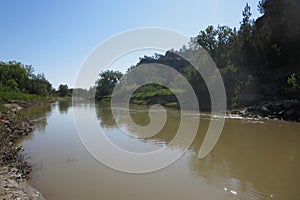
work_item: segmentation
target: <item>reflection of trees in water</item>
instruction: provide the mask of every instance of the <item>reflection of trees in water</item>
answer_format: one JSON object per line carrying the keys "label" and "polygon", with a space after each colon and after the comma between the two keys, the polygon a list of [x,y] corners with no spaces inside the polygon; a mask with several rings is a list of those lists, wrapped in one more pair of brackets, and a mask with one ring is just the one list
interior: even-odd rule
{"label": "reflection of trees in water", "polygon": [[67,113],[69,109],[72,105],[72,102],[70,101],[65,101],[63,100],[58,102],[59,110],[61,114],[66,113]]}
{"label": "reflection of trees in water", "polygon": [[46,104],[48,105],[39,106],[26,109],[23,110],[22,113],[23,114],[28,117],[32,120],[34,124],[34,128],[41,132],[43,132],[44,131],[46,126],[47,126],[47,118],[52,110],[52,105],[50,104]]}
{"label": "reflection of trees in water", "polygon": [[[243,123],[239,120],[227,120],[221,136],[217,144],[209,155],[205,158],[200,160],[198,156],[199,151],[202,139],[197,136],[191,148],[189,160],[190,167],[193,172],[203,178],[208,184],[217,186],[223,189],[227,188],[230,190],[237,191],[237,196],[243,199],[253,199],[254,195],[258,199],[266,199],[270,198],[269,194],[276,193],[282,193],[284,188],[290,187],[291,194],[285,193],[288,195],[299,193],[295,186],[299,181],[300,177],[298,170],[300,163],[286,161],[286,155],[291,154],[293,147],[297,147],[297,152],[300,152],[300,146],[288,139],[282,141],[282,131],[278,130],[279,126],[268,124],[263,124]],[[291,199],[287,196],[282,196],[282,199]],[[289,185],[293,185],[291,188]]]}
{"label": "reflection of trees in water", "polygon": [[[211,153],[204,159],[198,159],[198,154],[202,143],[198,142],[203,140],[203,138],[199,138],[199,133],[197,136],[190,150],[189,164],[192,172],[200,176],[208,185],[212,185],[217,187],[221,189],[237,192],[237,196],[247,199],[247,192],[249,194],[254,191],[253,186],[251,182],[251,171],[256,170],[255,168],[251,169],[250,168],[249,154],[238,148],[237,149],[234,147],[243,146],[238,139],[231,138],[230,134],[234,131],[229,128],[221,137]],[[247,144],[243,147],[248,149]]]}
{"label": "reflection of trees in water", "polygon": [[[201,146],[201,143],[196,141],[202,140],[196,137],[195,141],[192,146],[191,150],[191,154],[189,158],[189,163],[190,167],[194,174],[201,176],[207,184],[216,186],[222,189],[227,188],[235,192],[238,191],[238,196],[242,198],[243,195],[248,195],[244,192],[251,192],[253,189],[253,185],[251,182],[251,173],[258,168],[251,164],[253,157],[253,153],[249,152],[249,150],[253,151],[251,147],[249,147],[249,141],[241,140],[240,136],[236,135],[235,134],[237,130],[235,126],[231,126],[230,124],[226,123],[226,127],[223,132],[218,142],[211,153],[207,157],[203,159],[199,159],[198,156],[199,150]],[[254,167],[251,170],[251,166]]]}
{"label": "reflection of trees in water", "polygon": [[[198,175],[205,184],[224,190],[224,195],[228,194],[243,199],[253,199],[254,195],[258,199],[266,199],[270,197],[268,193],[276,193],[276,188],[282,188],[287,187],[286,178],[296,185],[296,181],[300,179],[297,171],[300,164],[295,161],[287,161],[287,158],[291,159],[295,157],[296,153],[300,151],[300,146],[295,143],[300,140],[296,140],[289,148],[290,141],[282,141],[281,134],[273,134],[274,132],[279,133],[278,126],[264,126],[261,124],[243,123],[238,120],[230,120],[226,122],[223,132],[218,142],[211,153],[205,158],[200,160],[198,157],[199,150],[209,125],[209,119],[201,118],[199,131],[194,140],[187,153],[187,163],[192,173]],[[146,142],[150,142],[168,144],[174,137],[178,129],[180,121],[180,116],[175,112],[169,112],[166,124],[160,132],[152,137],[140,140]],[[104,106],[100,105],[97,110],[97,116],[101,121],[101,125],[105,127],[117,127],[112,115],[112,111],[109,105]],[[131,110],[131,115],[134,121],[138,124],[144,126],[150,122],[148,113],[144,107],[144,111],[136,109]],[[122,109],[117,109],[117,115],[118,121],[131,132],[135,132],[130,127]],[[177,146],[171,146],[172,149],[181,149],[185,145],[184,141],[177,143]],[[279,178],[276,176],[279,174],[285,174]],[[283,144],[284,148],[279,150]],[[265,134],[267,131],[272,134]],[[138,136],[138,132],[133,134]],[[237,191],[237,195],[233,194]]]}
{"label": "reflection of trees in water", "polygon": [[[125,129],[131,133],[129,134],[139,137],[143,137],[148,133],[143,133],[136,131],[129,121],[126,114],[127,110],[123,109],[121,105],[119,108],[111,108],[110,103],[102,103],[100,104],[96,104],[97,117],[100,121],[100,125],[105,128],[110,128],[117,127],[116,121]],[[181,113],[179,111],[169,110],[167,113],[167,118],[166,122],[163,127],[158,133],[151,137],[139,140],[146,142],[152,142],[158,144],[167,144],[173,139],[177,132],[180,122],[180,116],[177,115]],[[148,125],[151,121],[149,115],[149,108],[145,106],[140,106],[130,105],[130,114],[133,120],[136,124],[140,126],[144,126]],[[185,148],[185,140],[182,144],[180,141],[176,142],[176,146],[172,146],[169,148],[180,149]],[[112,109],[115,109],[116,116],[113,116]]]}
{"label": "reflection of trees in water", "polygon": [[[300,149],[299,143],[300,139],[299,133],[295,135],[293,140],[290,134],[284,139],[282,133],[297,133],[296,128],[283,127],[269,122],[264,124],[243,123],[241,120],[227,120],[221,136],[213,150],[206,158],[199,160],[198,154],[209,123],[208,119],[201,118],[200,123],[200,128],[196,137],[187,153],[187,163],[190,169],[191,173],[198,175],[205,184],[224,190],[224,195],[228,194],[241,199],[268,199],[270,194],[278,193],[282,193],[282,199],[292,199],[295,194],[299,193],[296,187],[299,183],[300,177],[298,170],[300,166],[300,162],[296,159]],[[152,137],[144,139],[141,141],[168,144],[173,138],[177,131],[180,120],[180,115],[176,116],[176,112],[172,112],[168,117],[166,125],[159,133]],[[116,127],[110,106],[103,107],[101,105],[97,110],[97,116],[101,121],[101,125],[105,127]],[[147,125],[149,121],[148,111],[138,111],[133,109],[131,116],[135,122],[141,125]],[[128,127],[127,121],[121,111],[116,111],[122,125],[127,126],[129,131],[135,131]],[[179,149],[184,146],[184,140],[183,142],[169,148]],[[279,188],[289,188],[290,194]],[[237,195],[233,194],[237,191]]]}
{"label": "reflection of trees in water", "polygon": [[[239,120],[227,120],[221,136],[218,142],[211,153],[206,158],[199,160],[198,153],[209,124],[209,119],[200,118],[200,128],[196,137],[187,153],[187,163],[190,169],[191,173],[198,175],[205,184],[224,190],[224,195],[228,195],[235,196],[242,199],[266,199],[276,192],[283,193],[283,199],[290,199],[299,191],[295,188],[300,178],[298,171],[300,164],[296,158],[297,152],[300,152],[300,147],[297,143],[300,138],[299,136],[293,140],[290,139],[282,140],[282,132],[292,133],[296,130],[289,130],[286,126],[284,130],[277,125],[245,123]],[[146,142],[150,142],[168,144],[174,137],[177,131],[180,120],[180,116],[175,111],[168,116],[166,125],[159,133],[152,137],[140,140]],[[97,116],[101,121],[101,126],[108,127],[116,127],[110,106],[98,106],[97,112]],[[133,119],[137,124],[145,126],[150,122],[148,113],[144,107],[144,111],[135,109],[131,110],[131,115]],[[117,117],[119,122],[130,131],[135,132],[130,127],[122,109],[117,109]],[[185,145],[184,141],[179,141],[176,145],[169,148],[173,149],[181,149]],[[291,195],[279,188],[286,188],[290,187]],[[287,179],[292,186],[288,186]],[[133,134],[138,136],[138,133]]]}
{"label": "reflection of trees in water", "polygon": [[34,127],[40,132],[44,132],[47,125],[47,117],[43,118],[42,118],[38,120]]}
{"label": "reflection of trees in water", "polygon": [[[174,117],[173,115],[168,112],[167,113],[167,118],[166,122],[163,127],[158,133],[151,137],[144,139],[147,141],[151,141],[155,143],[161,144],[167,144],[173,139],[177,132],[179,126],[180,120],[178,117]],[[132,116],[133,120],[136,120],[138,117],[139,119],[139,114],[135,115],[134,113]],[[170,147],[173,148],[180,148],[180,143],[178,147]],[[149,123],[150,122],[150,118],[148,116],[148,113],[147,116],[149,119]]]}
{"label": "reflection of trees in water", "polygon": [[105,128],[109,128],[116,127],[116,124],[113,117],[112,110],[109,103],[103,102],[105,103],[97,103],[95,104],[96,108],[96,111],[97,119],[101,120],[100,121],[100,125]]}

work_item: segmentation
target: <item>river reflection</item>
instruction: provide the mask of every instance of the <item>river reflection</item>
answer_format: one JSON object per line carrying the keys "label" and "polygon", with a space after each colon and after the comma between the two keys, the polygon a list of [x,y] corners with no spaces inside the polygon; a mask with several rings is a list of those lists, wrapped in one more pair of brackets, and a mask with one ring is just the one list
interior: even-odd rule
{"label": "river reflection", "polygon": [[[282,188],[287,188],[291,191],[297,192],[297,186],[300,176],[289,180],[292,181],[288,183],[278,175],[283,174],[289,177],[298,174],[297,169],[300,165],[299,161],[293,165],[300,149],[295,141],[299,141],[299,136],[300,130],[298,124],[289,123],[274,121],[266,121],[228,120],[224,128],[222,137],[212,153],[206,159],[200,160],[197,156],[203,140],[204,134],[207,129],[210,121],[204,116],[201,121],[201,127],[194,141],[190,147],[189,154],[189,163],[192,173],[204,177],[209,184],[215,184],[227,191],[232,195],[238,194],[241,199],[261,199],[270,198],[278,196],[276,190]],[[169,110],[166,125],[157,135],[143,140],[159,143],[157,144],[166,144],[172,140],[178,128],[180,122],[179,111]],[[112,115],[111,107],[108,105],[104,108],[98,105],[97,108],[98,117],[101,121],[101,125],[107,127],[115,127],[116,124]],[[139,106],[141,107],[134,107],[131,112],[131,116],[138,125],[145,126],[150,122],[147,107]],[[291,141],[287,138],[284,140],[282,129],[289,133],[289,137],[295,137],[297,140]],[[127,125],[127,131],[135,132],[128,125],[127,120],[123,119],[120,124]],[[119,109],[118,115],[122,115],[122,109]],[[290,192],[283,191],[288,197]],[[290,185],[294,180],[294,184]],[[140,133],[135,133],[139,136]],[[175,147],[180,149],[180,146]]]}
{"label": "river reflection", "polygon": [[68,113],[68,109],[72,106],[72,102],[71,101],[67,101],[61,100],[63,101],[59,101],[52,104],[48,104],[40,106],[33,107],[29,109],[25,109],[21,111],[25,116],[29,116],[34,124],[34,128],[38,130],[40,132],[44,132],[47,125],[47,118],[50,117],[52,110],[54,110],[57,108],[58,108],[61,114],[66,113]]}
{"label": "river reflection", "polygon": [[[72,104],[56,103],[43,108],[29,109],[26,114],[30,116],[43,126],[38,124],[33,136],[40,136],[24,140],[23,144],[26,152],[32,156],[28,159],[32,164],[43,163],[34,173],[31,183],[42,191],[48,199],[159,199],[294,199],[299,199],[300,170],[300,125],[295,123],[289,123],[277,121],[226,120],[225,126],[219,141],[209,156],[202,160],[198,159],[198,153],[209,123],[209,115],[201,115],[200,128],[194,141],[182,158],[169,167],[154,173],[138,175],[124,174],[103,166],[89,155],[81,143],[77,135],[73,118],[73,111],[80,109],[85,110],[87,115],[95,115],[101,127],[113,143],[125,149],[135,152],[147,152],[155,150],[167,145],[175,136],[180,120],[180,112],[175,110],[167,110],[167,122],[159,133],[149,138],[141,139],[135,137],[143,134],[135,131],[125,117],[123,107],[111,108],[109,104],[77,103]],[[150,123],[148,108],[144,106],[133,106],[130,111],[133,119],[137,124],[144,126]],[[124,134],[117,126],[112,114],[112,108],[116,112],[119,124],[132,135]],[[168,147],[172,150],[182,149],[186,143],[182,137],[177,145]],[[185,119],[194,124],[193,117],[196,113],[191,113]],[[40,119],[46,119],[46,123]]]}
{"label": "river reflection", "polygon": [[[296,162],[295,158],[299,157],[300,149],[298,144],[299,140],[299,125],[295,125],[297,128],[292,124],[282,122],[268,121],[263,124],[259,123],[254,124],[249,122],[243,123],[239,120],[228,120],[224,129],[221,137],[213,152],[207,158],[203,160],[196,159],[199,148],[199,143],[195,142],[192,146],[193,150],[189,159],[190,166],[193,173],[205,178],[208,183],[217,185],[229,193],[236,194],[241,199],[294,199],[299,196],[297,187],[300,177],[297,171],[300,165],[299,158]],[[282,136],[287,133],[289,135]]]}
{"label": "river reflection", "polygon": [[69,109],[72,105],[72,102],[67,100],[62,100],[58,102],[58,105],[60,113],[64,114],[62,113],[67,113]]}
{"label": "river reflection", "polygon": [[117,126],[113,118],[112,110],[110,106],[110,103],[104,102],[102,105],[102,106],[99,104],[94,105],[96,106],[96,111],[97,119],[100,120],[100,125],[103,127],[108,128],[112,128]]}
{"label": "river reflection", "polygon": [[46,105],[40,106],[29,108],[31,109],[26,109],[21,111],[23,115],[29,116],[34,124],[34,128],[38,130],[39,132],[43,132],[45,129],[47,125],[47,119],[51,114],[52,108],[56,105],[52,104],[48,104]]}
{"label": "river reflection", "polygon": [[[129,119],[126,117],[127,110],[120,105],[120,107],[113,108],[115,111],[115,116],[113,116],[112,107],[111,109],[110,104],[96,104],[97,117],[99,120],[102,127],[111,128],[120,126],[133,136],[135,136],[139,138],[143,138],[143,132],[137,132],[131,124]],[[146,138],[146,140],[160,140],[165,142],[169,142],[175,134],[178,128],[181,119],[176,116],[180,114],[179,111],[172,110],[168,110],[166,123],[161,131],[153,137]],[[150,118],[148,112],[149,108],[145,106],[131,106],[130,111],[130,115],[133,121],[138,125],[142,127],[147,126],[150,122]],[[118,120],[118,126],[116,123],[115,118]],[[162,116],[157,115],[158,119]]]}

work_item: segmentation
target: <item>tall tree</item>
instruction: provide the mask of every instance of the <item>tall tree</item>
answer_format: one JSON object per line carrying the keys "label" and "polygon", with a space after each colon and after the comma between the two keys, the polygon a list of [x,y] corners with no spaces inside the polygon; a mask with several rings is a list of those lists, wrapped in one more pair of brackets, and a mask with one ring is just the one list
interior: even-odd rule
{"label": "tall tree", "polygon": [[112,94],[114,88],[121,78],[123,74],[120,72],[118,71],[108,70],[100,73],[99,76],[100,77],[96,82],[96,91],[95,96],[96,100],[99,100],[103,98],[104,96]]}
{"label": "tall tree", "polygon": [[68,95],[69,91],[68,85],[66,84],[63,85],[64,84],[59,85],[58,90],[58,92],[59,96],[64,97]]}

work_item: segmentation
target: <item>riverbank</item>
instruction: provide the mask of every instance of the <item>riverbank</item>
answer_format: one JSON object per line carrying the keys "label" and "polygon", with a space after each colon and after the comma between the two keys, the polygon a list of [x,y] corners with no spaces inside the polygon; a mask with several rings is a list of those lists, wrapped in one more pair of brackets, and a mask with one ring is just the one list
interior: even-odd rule
{"label": "riverbank", "polygon": [[[284,100],[264,101],[248,106],[235,108],[237,109],[228,110],[228,117],[237,118],[242,118],[265,119],[270,119],[290,121],[300,122],[300,101],[296,99],[282,99]],[[144,105],[149,106],[154,104],[158,104],[174,109],[180,109],[180,106],[176,98],[173,93],[167,91],[157,90],[159,91],[145,93],[139,92],[134,93],[130,100],[130,104],[140,105]],[[101,101],[106,102],[111,101],[111,96],[109,95],[104,97]],[[209,112],[209,110],[205,107],[200,110]]]}
{"label": "riverbank", "polygon": [[230,111],[230,115],[234,116],[238,116],[244,118],[254,118],[273,119],[300,122],[300,101],[296,99],[290,100],[284,99],[286,100],[268,101],[262,102],[258,104],[251,106],[242,108],[235,110]]}
{"label": "riverbank", "polygon": [[[229,116],[244,118],[267,119],[272,119],[290,121],[300,122],[300,101],[296,99],[281,99],[283,100],[264,101],[257,103],[253,103],[252,105],[245,107],[238,107],[238,109],[232,110],[228,110]],[[179,109],[180,107],[176,97],[170,90],[166,89],[162,89],[154,91],[139,91],[134,93],[130,99],[130,103],[134,104],[143,105],[147,105],[160,104],[167,107],[175,109]],[[200,110],[205,111],[209,111],[210,105],[200,105]]]}
{"label": "riverbank", "polygon": [[10,100],[1,105],[0,114],[0,160],[0,199],[23,199],[42,200],[46,199],[41,195],[41,193],[29,185],[26,180],[30,177],[32,171],[31,167],[24,159],[20,154],[20,151],[22,151],[22,146],[17,146],[17,141],[22,137],[32,133],[32,125],[29,119],[21,115],[18,111],[25,108],[42,105],[52,102],[54,100],[40,101],[16,101]]}

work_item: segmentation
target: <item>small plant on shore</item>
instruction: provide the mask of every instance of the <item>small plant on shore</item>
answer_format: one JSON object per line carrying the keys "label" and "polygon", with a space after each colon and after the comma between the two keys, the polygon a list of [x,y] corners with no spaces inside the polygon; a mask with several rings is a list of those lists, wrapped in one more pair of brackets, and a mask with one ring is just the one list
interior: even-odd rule
{"label": "small plant on shore", "polygon": [[284,89],[284,93],[285,93],[290,97],[296,97],[297,99],[297,97],[300,93],[300,88],[297,77],[296,73],[292,73],[289,77],[288,75],[287,81],[287,85]]}

